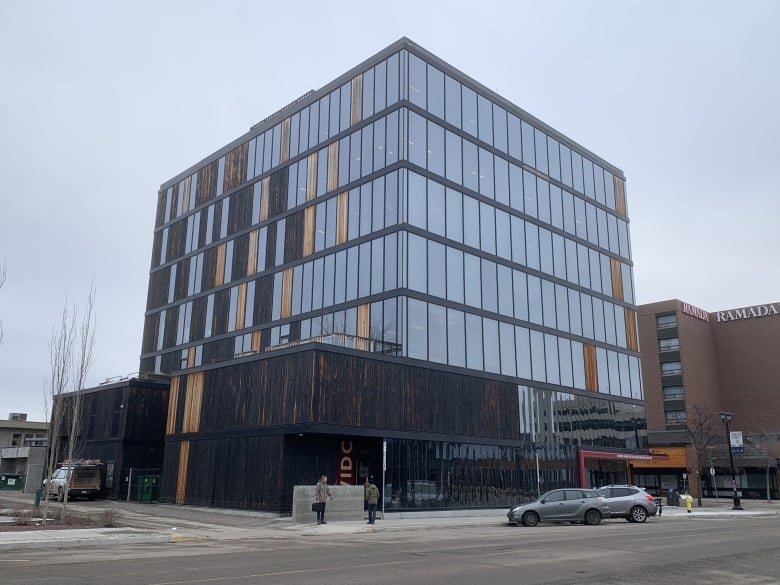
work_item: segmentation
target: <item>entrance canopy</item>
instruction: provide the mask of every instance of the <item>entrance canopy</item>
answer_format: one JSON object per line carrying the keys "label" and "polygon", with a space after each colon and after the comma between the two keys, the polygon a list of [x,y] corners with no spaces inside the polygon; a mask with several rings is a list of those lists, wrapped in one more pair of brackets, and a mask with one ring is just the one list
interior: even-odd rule
{"label": "entrance canopy", "polygon": [[630,465],[654,462],[669,462],[669,456],[665,454],[660,454],[644,452],[618,451],[604,451],[592,449],[578,449],[578,463],[580,483],[580,487],[586,488],[598,483],[604,484],[609,483],[630,483]]}

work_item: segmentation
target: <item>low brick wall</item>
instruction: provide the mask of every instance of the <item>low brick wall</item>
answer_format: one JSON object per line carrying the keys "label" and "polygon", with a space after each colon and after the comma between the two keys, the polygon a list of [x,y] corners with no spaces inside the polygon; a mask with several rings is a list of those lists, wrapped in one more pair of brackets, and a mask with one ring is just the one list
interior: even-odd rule
{"label": "low brick wall", "polygon": [[[337,522],[341,520],[362,520],[364,516],[364,486],[328,486],[333,498],[326,503],[325,517],[328,522]],[[295,522],[304,523],[316,523],[316,513],[311,511],[311,505],[314,501],[315,485],[305,485],[303,486],[294,486],[292,514],[292,518]]]}

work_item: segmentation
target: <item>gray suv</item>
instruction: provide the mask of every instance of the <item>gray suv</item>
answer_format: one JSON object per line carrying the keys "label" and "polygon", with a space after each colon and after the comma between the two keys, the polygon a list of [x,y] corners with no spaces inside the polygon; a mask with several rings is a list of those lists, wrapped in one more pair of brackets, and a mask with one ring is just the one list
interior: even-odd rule
{"label": "gray suv", "polygon": [[624,518],[630,522],[645,522],[648,516],[656,516],[657,508],[654,497],[640,487],[627,485],[609,485],[595,491],[606,500],[610,509],[610,517]]}

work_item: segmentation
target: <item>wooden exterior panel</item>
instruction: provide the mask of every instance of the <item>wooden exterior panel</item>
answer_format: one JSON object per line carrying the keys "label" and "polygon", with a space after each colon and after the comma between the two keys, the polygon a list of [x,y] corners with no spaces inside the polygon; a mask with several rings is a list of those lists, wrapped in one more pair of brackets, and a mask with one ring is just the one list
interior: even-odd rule
{"label": "wooden exterior panel", "polygon": [[245,321],[246,307],[247,283],[242,283],[238,285],[238,293],[235,328],[238,332],[246,327]]}
{"label": "wooden exterior panel", "polygon": [[616,212],[625,217],[627,214],[626,202],[625,187],[625,181],[617,176],[614,176],[614,184],[615,196]]}
{"label": "wooden exterior panel", "polygon": [[339,141],[337,140],[328,145],[327,160],[328,160],[327,179],[327,184],[326,188],[328,192],[335,190],[338,186],[339,149]]}
{"label": "wooden exterior panel", "polygon": [[184,407],[184,417],[182,427],[182,433],[194,433],[200,431],[200,422],[202,405],[203,385],[203,372],[197,372],[188,375],[186,378],[186,399]]}
{"label": "wooden exterior panel", "polygon": [[228,153],[225,157],[225,162],[223,186],[223,192],[228,192],[246,181],[248,160],[248,142],[240,145]]}
{"label": "wooden exterior panel", "polygon": [[632,351],[639,351],[637,328],[637,312],[627,307],[624,308],[625,316],[626,334],[627,344],[627,348]]}
{"label": "wooden exterior panel", "polygon": [[623,288],[622,267],[620,261],[614,258],[610,258],[611,268],[611,275],[613,295],[614,299],[623,300],[624,298]]}
{"label": "wooden exterior panel", "polygon": [[517,439],[519,435],[517,420],[517,385],[453,373],[431,370],[319,350],[307,350],[204,372],[200,432],[215,432],[291,424],[313,424],[354,426],[401,431],[441,433],[498,439]]}
{"label": "wooden exterior panel", "polygon": [[317,175],[318,171],[317,168],[318,156],[315,151],[308,156],[307,174],[306,197],[306,201],[312,201],[316,198],[317,184]]}
{"label": "wooden exterior panel", "polygon": [[159,329],[160,313],[154,313],[146,316],[144,323],[144,329],[142,339],[142,353],[149,353],[156,350],[156,345]]}
{"label": "wooden exterior panel", "polygon": [[205,332],[207,305],[208,298],[203,296],[192,300],[192,309],[190,325],[190,339],[194,341],[195,340],[203,339]]}
{"label": "wooden exterior panel", "polygon": [[256,274],[257,262],[257,253],[259,230],[255,229],[249,233],[248,249],[246,271],[247,277]]}
{"label": "wooden exterior panel", "polygon": [[215,267],[215,272],[213,278],[214,286],[221,286],[224,282],[225,271],[226,251],[226,242],[223,242],[217,246],[217,257]]}
{"label": "wooden exterior panel", "polygon": [[599,384],[598,375],[597,360],[596,347],[590,344],[583,344],[583,349],[585,369],[585,374],[586,390],[593,392],[598,392]]}
{"label": "wooden exterior panel", "polygon": [[290,136],[291,120],[289,117],[282,121],[281,126],[280,153],[279,161],[282,163],[286,162],[289,158],[290,144]]}
{"label": "wooden exterior panel", "polygon": [[285,167],[270,175],[268,212],[270,219],[285,212],[287,208],[288,199],[287,195],[288,185],[289,167]]}
{"label": "wooden exterior panel", "polygon": [[292,292],[293,268],[289,267],[283,271],[281,304],[281,318],[286,318],[291,315],[292,299]]}
{"label": "wooden exterior panel", "polygon": [[191,205],[190,198],[191,186],[192,180],[192,176],[189,176],[184,179],[183,184],[183,191],[180,195],[182,199],[182,215],[187,214],[190,210],[191,206],[194,207],[194,201]]}
{"label": "wooden exterior panel", "polygon": [[155,223],[155,227],[159,227],[163,225],[168,220],[164,216],[165,209],[166,205],[167,195],[167,190],[163,190],[158,192],[158,199],[157,203]]}
{"label": "wooden exterior panel", "polygon": [[269,217],[269,205],[270,183],[270,176],[267,176],[261,180],[261,198],[260,221],[266,221]]}
{"label": "wooden exterior panel", "polygon": [[196,205],[200,205],[215,198],[216,194],[218,171],[218,161],[214,161],[199,169],[196,190]]}
{"label": "wooden exterior panel", "polygon": [[168,245],[166,257],[168,261],[174,260],[184,255],[185,251],[187,224],[187,219],[183,218],[170,225],[168,229]]}
{"label": "wooden exterior panel", "polygon": [[349,198],[348,192],[342,192],[337,197],[337,207],[336,244],[342,244],[347,242],[348,238]]}
{"label": "wooden exterior panel", "polygon": [[266,323],[271,322],[273,301],[273,275],[266,275],[256,279],[256,284],[254,304],[254,323]]}
{"label": "wooden exterior panel", "polygon": [[252,185],[243,188],[230,196],[230,201],[228,217],[228,233],[231,234],[243,231],[250,227],[252,218],[253,194],[253,187]]}
{"label": "wooden exterior panel", "polygon": [[190,441],[183,441],[180,443],[178,463],[176,494],[175,501],[178,505],[185,503],[186,492]]}
{"label": "wooden exterior panel", "polygon": [[155,271],[150,274],[148,295],[146,309],[151,311],[168,303],[168,292],[170,280],[170,276],[171,266],[166,267]]}
{"label": "wooden exterior panel", "polygon": [[313,254],[315,247],[316,212],[316,205],[311,205],[303,210],[304,214],[303,236],[302,255],[304,257]]}
{"label": "wooden exterior panel", "polygon": [[370,338],[370,304],[364,304],[357,307],[357,337]]}
{"label": "wooden exterior panel", "polygon": [[350,126],[353,126],[362,120],[362,109],[363,79],[363,75],[361,74],[352,79],[351,90]]}

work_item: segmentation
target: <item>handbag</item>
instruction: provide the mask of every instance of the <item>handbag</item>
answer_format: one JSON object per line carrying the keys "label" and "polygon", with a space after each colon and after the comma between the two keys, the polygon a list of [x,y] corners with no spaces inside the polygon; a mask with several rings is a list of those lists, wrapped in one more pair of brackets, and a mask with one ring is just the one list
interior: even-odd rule
{"label": "handbag", "polygon": [[324,508],[324,503],[313,502],[311,505],[311,511],[314,512],[322,512]]}

